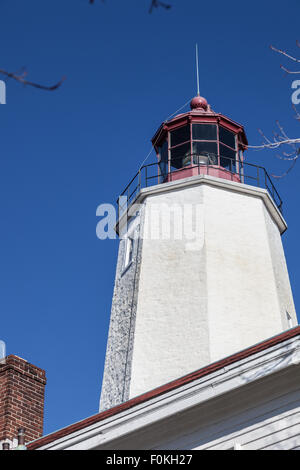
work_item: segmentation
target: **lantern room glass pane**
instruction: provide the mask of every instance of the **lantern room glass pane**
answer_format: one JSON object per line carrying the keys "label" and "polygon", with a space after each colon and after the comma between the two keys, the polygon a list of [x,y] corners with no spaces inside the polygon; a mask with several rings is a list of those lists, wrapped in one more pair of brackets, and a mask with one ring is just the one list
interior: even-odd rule
{"label": "lantern room glass pane", "polygon": [[182,168],[191,164],[191,147],[189,142],[184,144],[177,147],[171,149],[171,165],[172,167],[177,169]]}
{"label": "lantern room glass pane", "polygon": [[164,181],[164,179],[168,172],[168,144],[166,140],[161,147],[159,149],[159,161],[160,173],[162,177],[162,181],[160,182]]}
{"label": "lantern room glass pane", "polygon": [[236,152],[233,150],[221,144],[220,145],[220,162],[221,166],[228,169],[233,172],[237,171],[236,170]]}
{"label": "lantern room glass pane", "polygon": [[218,163],[218,152],[217,143],[211,142],[193,142],[192,146],[193,158],[193,163],[196,164],[200,164],[217,165]]}
{"label": "lantern room glass pane", "polygon": [[201,140],[216,141],[217,139],[217,127],[216,125],[204,124],[193,124],[192,127],[192,136],[193,140]]}
{"label": "lantern room glass pane", "polygon": [[185,142],[190,141],[190,127],[191,126],[187,125],[174,130],[170,132],[171,138],[171,147],[181,144]]}
{"label": "lantern room glass pane", "polygon": [[229,131],[221,126],[219,128],[219,141],[235,149],[236,148],[235,139],[235,135],[233,132]]}

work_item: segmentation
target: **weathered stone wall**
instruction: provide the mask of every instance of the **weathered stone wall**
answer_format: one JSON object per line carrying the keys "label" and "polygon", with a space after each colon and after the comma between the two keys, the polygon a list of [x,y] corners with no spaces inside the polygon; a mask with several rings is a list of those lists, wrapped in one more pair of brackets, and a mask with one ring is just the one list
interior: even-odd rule
{"label": "weathered stone wall", "polygon": [[135,238],[132,261],[130,265],[124,269],[124,263],[126,243],[126,238],[121,238],[119,248],[111,313],[110,323],[102,388],[100,403],[100,410],[104,410],[129,399],[129,390],[134,333],[139,280],[142,245],[142,241],[139,236],[141,224],[143,223],[143,210],[142,206],[139,212],[128,224],[128,230]]}

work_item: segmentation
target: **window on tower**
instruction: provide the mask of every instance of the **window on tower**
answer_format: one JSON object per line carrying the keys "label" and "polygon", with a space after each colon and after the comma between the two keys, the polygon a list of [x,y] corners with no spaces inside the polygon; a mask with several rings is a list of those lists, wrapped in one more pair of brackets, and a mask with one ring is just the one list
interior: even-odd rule
{"label": "window on tower", "polygon": [[235,148],[235,134],[221,126],[219,128],[219,140],[224,144],[232,148]]}
{"label": "window on tower", "polygon": [[218,153],[217,142],[197,142],[193,141],[192,151],[193,155],[193,164],[217,165],[218,163]]}
{"label": "window on tower", "polygon": [[174,169],[178,169],[182,168],[191,164],[191,146],[190,142],[184,144],[171,149],[171,167]]}
{"label": "window on tower", "polygon": [[172,130],[170,134],[171,139],[171,147],[174,147],[190,140],[190,126],[188,125]]}
{"label": "window on tower", "polygon": [[191,147],[190,124],[182,127],[175,129],[170,132],[170,145],[171,165],[171,169],[179,169],[189,165],[191,165]]}
{"label": "window on tower", "polygon": [[125,241],[125,248],[124,261],[123,270],[125,270],[131,263],[133,259],[133,254],[134,240],[132,236],[128,236]]}
{"label": "window on tower", "polygon": [[218,165],[218,157],[217,134],[217,126],[214,124],[201,124],[197,123],[192,125],[192,144],[193,164],[197,165],[201,164],[206,165]]}
{"label": "window on tower", "polygon": [[161,181],[162,183],[164,181],[166,176],[168,173],[168,143],[166,139],[159,149],[159,165],[160,169]]}
{"label": "window on tower", "polygon": [[219,139],[220,165],[225,168],[232,172],[236,173],[236,162],[237,158],[236,143],[236,135],[232,132],[220,126],[219,129]]}
{"label": "window on tower", "polygon": [[192,132],[193,142],[194,140],[205,141],[217,141],[217,127],[214,123],[213,125],[207,124],[193,124],[192,128]]}

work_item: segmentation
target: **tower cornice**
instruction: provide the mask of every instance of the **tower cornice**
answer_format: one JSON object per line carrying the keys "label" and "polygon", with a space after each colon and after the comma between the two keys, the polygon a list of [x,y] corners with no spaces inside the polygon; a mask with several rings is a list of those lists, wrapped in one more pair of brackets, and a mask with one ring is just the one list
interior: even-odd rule
{"label": "tower cornice", "polygon": [[251,197],[256,197],[261,199],[277,226],[282,235],[287,229],[287,224],[284,218],[266,189],[260,188],[253,186],[207,175],[197,175],[187,178],[160,184],[146,188],[142,188],[138,196],[128,207],[127,213],[121,216],[117,223],[116,230],[119,234],[120,229],[132,213],[135,205],[142,204],[147,197],[164,193],[186,189],[190,187],[202,185],[207,185],[234,192],[247,195]]}

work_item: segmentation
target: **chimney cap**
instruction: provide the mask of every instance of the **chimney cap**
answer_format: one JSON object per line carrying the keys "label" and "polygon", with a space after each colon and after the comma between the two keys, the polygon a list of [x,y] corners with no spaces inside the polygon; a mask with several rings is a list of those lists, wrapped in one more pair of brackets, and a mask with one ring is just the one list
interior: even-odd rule
{"label": "chimney cap", "polygon": [[25,428],[22,428],[22,427],[18,429],[18,445],[15,450],[27,450],[27,448],[25,444]]}

